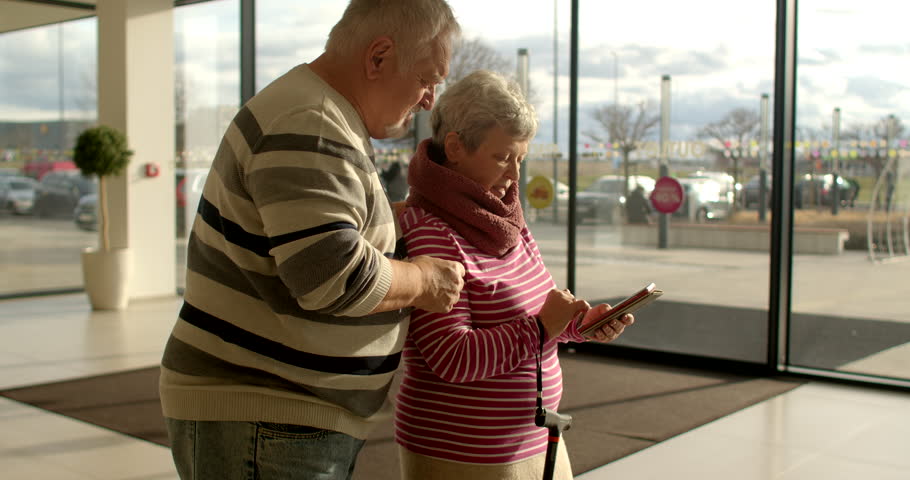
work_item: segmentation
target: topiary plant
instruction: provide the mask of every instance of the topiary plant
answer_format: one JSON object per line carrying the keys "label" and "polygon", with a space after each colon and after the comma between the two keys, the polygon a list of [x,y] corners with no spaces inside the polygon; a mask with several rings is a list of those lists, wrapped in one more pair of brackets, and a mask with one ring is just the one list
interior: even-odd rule
{"label": "topiary plant", "polygon": [[107,211],[105,177],[119,174],[127,165],[133,153],[128,147],[125,134],[114,128],[102,125],[85,130],[78,136],[72,159],[84,176],[98,175],[99,191],[98,205],[100,209],[99,222],[99,228],[101,232],[102,248],[105,252],[109,250],[109,231],[107,223]]}

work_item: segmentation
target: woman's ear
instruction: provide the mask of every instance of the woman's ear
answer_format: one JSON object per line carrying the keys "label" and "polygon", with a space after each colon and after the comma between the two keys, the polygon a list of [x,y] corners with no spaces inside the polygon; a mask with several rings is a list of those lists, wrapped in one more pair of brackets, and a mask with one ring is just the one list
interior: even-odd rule
{"label": "woman's ear", "polygon": [[373,40],[365,51],[364,56],[366,75],[368,79],[375,79],[383,73],[383,71],[387,71],[392,68],[391,61],[394,50],[394,44],[391,38],[387,36],[380,36]]}
{"label": "woman's ear", "polygon": [[456,165],[458,164],[464,151],[464,147],[461,141],[459,134],[456,132],[448,132],[445,137],[444,142],[444,148],[447,162]]}

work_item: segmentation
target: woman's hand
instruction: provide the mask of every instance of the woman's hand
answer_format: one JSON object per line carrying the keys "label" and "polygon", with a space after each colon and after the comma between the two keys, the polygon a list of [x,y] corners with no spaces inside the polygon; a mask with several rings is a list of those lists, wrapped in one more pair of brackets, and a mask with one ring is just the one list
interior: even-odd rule
{"label": "woman's hand", "polygon": [[586,301],[576,299],[568,289],[562,290],[552,289],[548,294],[544,304],[539,312],[538,317],[541,323],[545,328],[548,340],[555,338],[561,334],[569,323],[573,319],[581,312],[587,311],[590,307]]}
{"label": "woman's hand", "polygon": [[[606,343],[614,340],[620,336],[626,327],[634,324],[634,316],[631,314],[626,314],[621,317],[608,322],[587,337],[593,340]],[[610,310],[611,306],[607,304],[600,304],[587,311],[582,321],[582,325],[590,323],[603,316]]]}

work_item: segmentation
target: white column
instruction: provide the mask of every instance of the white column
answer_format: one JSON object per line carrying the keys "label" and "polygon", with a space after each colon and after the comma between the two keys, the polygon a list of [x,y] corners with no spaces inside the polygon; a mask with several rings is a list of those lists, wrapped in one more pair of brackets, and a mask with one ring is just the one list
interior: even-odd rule
{"label": "white column", "polygon": [[[134,153],[126,172],[108,181],[111,246],[131,248],[133,262],[129,291],[130,299],[171,295],[176,293],[175,238],[175,156],[173,36],[173,0],[98,0],[96,10],[98,21],[98,122],[124,131]],[[159,168],[157,177],[146,176],[146,167],[149,163]]]}

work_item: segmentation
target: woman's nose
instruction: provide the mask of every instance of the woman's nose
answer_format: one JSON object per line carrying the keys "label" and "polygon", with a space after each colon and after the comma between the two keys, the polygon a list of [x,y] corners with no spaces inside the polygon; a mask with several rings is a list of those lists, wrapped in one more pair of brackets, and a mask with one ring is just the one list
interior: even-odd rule
{"label": "woman's nose", "polygon": [[520,172],[520,164],[518,161],[510,162],[510,166],[507,172],[509,179],[516,181],[518,180]]}

